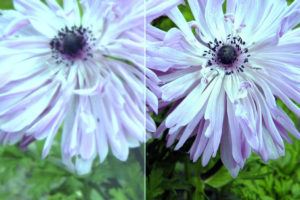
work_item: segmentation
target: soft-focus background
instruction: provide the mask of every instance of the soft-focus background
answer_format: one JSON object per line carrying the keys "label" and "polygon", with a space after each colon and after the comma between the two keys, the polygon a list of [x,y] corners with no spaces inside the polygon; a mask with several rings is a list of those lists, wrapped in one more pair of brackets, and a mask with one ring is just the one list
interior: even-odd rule
{"label": "soft-focus background", "polygon": [[133,151],[130,159],[125,163],[117,160],[111,156],[102,165],[96,160],[91,174],[83,176],[78,176],[66,170],[60,161],[60,147],[58,139],[53,146],[51,153],[45,160],[41,160],[41,155],[43,142],[31,144],[28,149],[24,151],[20,150],[17,146],[5,147],[0,147],[0,200],[104,200],[108,199],[117,200],[124,200],[129,199],[138,200],[142,200],[144,196],[144,184],[143,163],[136,162],[136,156],[142,156],[142,151],[138,149]]}
{"label": "soft-focus background", "polygon": [[[294,144],[286,144],[286,155],[278,160],[264,163],[255,155],[251,156],[244,168],[236,179],[232,179],[227,171],[220,162],[218,157],[211,161],[208,167],[202,168],[200,162],[192,163],[189,159],[187,152],[189,144],[177,152],[165,148],[165,140],[150,140],[147,146],[147,199],[160,200],[200,200],[205,199],[240,200],[271,200],[275,199],[282,200],[295,200],[300,199],[300,141],[294,140]],[[137,192],[143,183],[143,163],[135,160],[143,155],[142,150],[132,151],[130,162],[123,163],[111,158],[103,164],[99,165],[96,161],[91,174],[84,176],[78,176],[68,172],[60,162],[60,149],[59,138],[57,138],[50,155],[45,160],[41,159],[43,141],[32,144],[25,150],[20,150],[18,146],[0,147],[0,200],[99,200],[104,199],[127,200],[141,200],[142,194]],[[167,30],[174,25],[166,18],[160,18],[154,22],[157,27]],[[0,0],[0,8],[12,8],[11,0]],[[192,19],[187,7],[181,7],[187,19]],[[286,110],[297,125],[300,129],[299,120],[291,113]],[[154,116],[158,124],[164,119],[164,113],[159,116]],[[278,105],[284,106],[278,101]]]}

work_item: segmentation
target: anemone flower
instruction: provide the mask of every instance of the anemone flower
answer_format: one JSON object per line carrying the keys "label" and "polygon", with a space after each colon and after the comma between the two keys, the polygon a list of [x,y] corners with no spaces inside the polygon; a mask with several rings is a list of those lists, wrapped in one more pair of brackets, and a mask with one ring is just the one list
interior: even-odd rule
{"label": "anemone flower", "polygon": [[299,138],[300,134],[289,117],[276,103],[278,98],[292,111],[300,117],[300,109],[294,102],[300,103],[300,42],[300,29],[292,29],[300,22],[299,0],[290,5],[281,0],[271,1],[247,0],[249,1],[229,0],[225,1],[221,0],[187,0],[195,20],[187,22],[177,7],[166,14],[178,26],[165,32],[152,27],[148,29],[150,39],[148,51],[148,65],[160,71],[160,78],[163,82],[162,91],[162,99],[165,104],[172,103],[168,116],[158,129],[157,136],[161,135],[164,130],[168,129],[167,145],[175,144],[175,150],[179,149],[190,138],[193,142],[189,152],[192,161],[197,161],[202,154],[202,165],[206,165],[212,157],[216,157],[219,147],[222,162],[230,171],[232,176],[236,176],[251,153],[255,152],[265,161],[284,155],[284,141],[290,141],[288,132]]}
{"label": "anemone flower", "polygon": [[[110,149],[115,157],[123,161],[127,159],[130,148],[139,146],[140,142],[145,142],[145,97],[146,93],[152,97],[147,102],[152,109],[156,110],[155,96],[145,85],[146,81],[150,85],[155,78],[154,74],[144,68],[144,29],[145,7],[143,1],[131,1],[115,0],[109,1],[73,0],[64,0],[62,5],[58,4],[56,0],[48,0],[44,2],[33,0],[13,0],[15,10],[2,12],[0,23],[4,27],[0,33],[0,75],[1,79],[0,88],[0,140],[2,144],[11,144],[21,141],[24,147],[34,140],[45,140],[43,152],[43,157],[48,155],[55,136],[62,124],[61,150],[63,161],[70,169],[81,174],[89,172],[94,159],[99,155],[100,162],[104,161]],[[154,1],[149,1],[149,6],[153,5],[148,17],[154,17],[159,13],[172,7],[172,2],[161,5]],[[152,120],[147,120],[148,129],[156,130]]]}

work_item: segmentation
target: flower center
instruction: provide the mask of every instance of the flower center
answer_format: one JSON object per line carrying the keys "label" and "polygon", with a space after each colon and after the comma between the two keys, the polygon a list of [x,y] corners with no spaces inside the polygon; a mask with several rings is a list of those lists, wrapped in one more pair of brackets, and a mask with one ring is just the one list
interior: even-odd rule
{"label": "flower center", "polygon": [[217,54],[217,58],[220,63],[228,65],[228,64],[232,64],[236,61],[237,57],[237,53],[234,47],[233,47],[229,45],[225,45],[223,46],[218,50]]}
{"label": "flower center", "polygon": [[236,72],[243,72],[245,67],[249,61],[250,54],[248,53],[248,49],[246,48],[246,44],[242,39],[242,38],[238,36],[234,36],[230,35],[228,35],[226,41],[220,41],[217,39],[213,40],[215,41],[210,41],[207,45],[208,50],[204,51],[203,56],[208,58],[207,67],[211,67],[212,70],[217,67],[225,71],[225,74],[228,75],[232,74]]}
{"label": "flower center", "polygon": [[73,64],[74,61],[78,59],[87,60],[88,57],[92,57],[91,48],[91,47],[95,45],[95,39],[91,31],[87,29],[80,26],[80,27],[73,26],[71,29],[67,27],[64,28],[59,31],[56,37],[51,40],[50,45],[50,46],[52,50],[52,56],[55,60],[57,64],[64,63],[67,65]]}
{"label": "flower center", "polygon": [[75,32],[69,32],[71,33],[66,33],[62,41],[62,44],[61,53],[65,54],[69,56],[73,57],[79,54],[82,50],[85,44],[84,38],[82,35],[74,33]]}

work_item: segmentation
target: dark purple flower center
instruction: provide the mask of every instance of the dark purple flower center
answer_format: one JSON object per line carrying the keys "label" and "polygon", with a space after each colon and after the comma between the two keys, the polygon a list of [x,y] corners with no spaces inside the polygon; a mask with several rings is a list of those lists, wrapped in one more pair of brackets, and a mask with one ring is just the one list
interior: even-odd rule
{"label": "dark purple flower center", "polygon": [[218,50],[217,55],[217,60],[221,63],[227,65],[232,64],[236,61],[237,57],[237,53],[235,49],[235,48],[229,45],[225,45],[223,46]]}
{"label": "dark purple flower center", "polygon": [[248,59],[250,55],[246,46],[246,43],[241,37],[237,36],[232,36],[230,33],[227,37],[226,41],[219,40],[216,38],[212,41],[206,43],[208,50],[204,50],[206,51],[201,55],[208,58],[207,65],[207,67],[211,67],[212,71],[215,67],[220,67],[224,69],[226,75],[230,75],[234,73],[235,72],[243,72],[245,67],[249,61]]}
{"label": "dark purple flower center", "polygon": [[69,56],[73,57],[79,54],[83,49],[85,45],[84,37],[82,35],[74,33],[75,32],[69,32],[71,33],[66,33],[64,37],[63,36],[62,44],[61,53]]}
{"label": "dark purple flower center", "polygon": [[86,45],[86,39],[87,41],[86,34],[86,29],[85,29],[81,27],[75,27],[75,26],[70,29],[67,27],[58,32],[58,36],[53,39],[50,43],[50,45],[53,51],[56,51],[63,55],[64,55],[68,58],[75,58],[80,56]]}
{"label": "dark purple flower center", "polygon": [[58,64],[63,62],[67,64],[72,64],[75,60],[79,59],[86,60],[88,57],[92,57],[91,48],[94,44],[95,39],[91,31],[87,29],[80,26],[81,27],[78,27],[74,26],[70,28],[66,27],[62,29],[58,32],[57,36],[51,40],[50,44],[52,51],[52,56],[56,61],[57,65]]}

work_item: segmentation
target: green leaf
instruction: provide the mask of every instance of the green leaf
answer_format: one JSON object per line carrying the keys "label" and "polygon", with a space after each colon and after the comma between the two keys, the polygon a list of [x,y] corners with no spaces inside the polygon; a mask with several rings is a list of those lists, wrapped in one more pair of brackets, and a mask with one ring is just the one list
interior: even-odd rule
{"label": "green leaf", "polygon": [[222,167],[219,171],[212,176],[205,180],[205,183],[209,185],[214,188],[219,188],[224,186],[232,181],[233,179],[228,171],[225,167]]}
{"label": "green leaf", "polygon": [[147,182],[147,199],[153,199],[158,196],[162,194],[164,192],[162,182],[163,184],[163,178],[162,180],[163,172],[164,171],[157,169],[153,170],[152,170]]}

